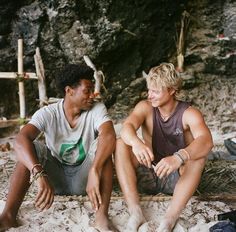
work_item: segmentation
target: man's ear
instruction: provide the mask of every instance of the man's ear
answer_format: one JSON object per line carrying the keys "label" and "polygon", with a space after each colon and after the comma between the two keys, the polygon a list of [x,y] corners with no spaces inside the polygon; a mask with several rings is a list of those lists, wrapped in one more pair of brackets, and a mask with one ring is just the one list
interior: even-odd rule
{"label": "man's ear", "polygon": [[176,91],[175,89],[171,88],[170,89],[170,95],[174,95]]}
{"label": "man's ear", "polygon": [[67,95],[72,96],[74,91],[73,88],[69,87],[71,86],[66,86],[65,89],[65,95]]}

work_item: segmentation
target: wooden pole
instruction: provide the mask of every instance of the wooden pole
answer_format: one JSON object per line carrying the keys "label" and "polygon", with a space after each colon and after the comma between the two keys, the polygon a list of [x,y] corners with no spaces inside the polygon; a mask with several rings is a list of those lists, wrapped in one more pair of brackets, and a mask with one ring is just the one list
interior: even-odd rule
{"label": "wooden pole", "polygon": [[40,106],[41,107],[48,103],[48,99],[46,93],[45,77],[45,73],[43,63],[41,57],[39,48],[37,46],[36,50],[36,54],[34,56],[35,65],[36,69],[36,73],[38,78],[38,88],[39,92]]}
{"label": "wooden pole", "polygon": [[[19,75],[15,72],[0,72],[0,78],[7,79],[16,79],[18,76]],[[27,72],[25,73],[24,74],[24,79],[38,79],[38,78],[35,73],[31,73]]]}
{"label": "wooden pole", "polygon": [[102,85],[104,89],[106,92],[106,89],[104,85],[103,86],[104,79],[104,74],[99,70],[98,72],[95,66],[92,62],[88,56],[85,56],[83,57],[87,65],[93,69],[94,71],[95,87],[94,93],[96,97],[96,98],[100,98],[101,92],[101,87]]}
{"label": "wooden pole", "polygon": [[[25,97],[24,84],[23,80],[21,80],[18,82],[19,90],[19,94],[20,112],[20,117],[21,119],[25,119]],[[18,39],[18,75],[19,75],[23,77],[23,39]]]}

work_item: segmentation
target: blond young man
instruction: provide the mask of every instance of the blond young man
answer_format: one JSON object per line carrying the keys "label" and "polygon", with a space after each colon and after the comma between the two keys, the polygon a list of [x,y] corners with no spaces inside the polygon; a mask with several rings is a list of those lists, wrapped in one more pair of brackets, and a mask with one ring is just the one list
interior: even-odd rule
{"label": "blond young man", "polygon": [[[136,231],[146,220],[141,210],[139,198],[139,192],[143,192],[154,194],[161,192],[174,195],[157,231],[161,232],[172,231],[182,211],[198,186],[205,163],[206,158],[213,145],[211,134],[204,121],[202,114],[196,108],[191,107],[189,103],[181,101],[181,79],[175,70],[174,66],[169,63],[163,63],[151,69],[147,77],[148,99],[139,102],[124,123],[121,132],[121,139],[117,140],[115,159],[117,173],[120,185],[127,203],[130,215],[127,225],[127,231]],[[142,139],[138,137],[136,131],[141,127],[142,129]]]}

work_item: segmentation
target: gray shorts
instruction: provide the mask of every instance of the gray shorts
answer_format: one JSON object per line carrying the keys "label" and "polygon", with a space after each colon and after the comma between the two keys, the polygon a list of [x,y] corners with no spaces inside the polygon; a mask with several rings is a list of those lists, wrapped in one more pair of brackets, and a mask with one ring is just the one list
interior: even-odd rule
{"label": "gray shorts", "polygon": [[140,165],[137,169],[136,174],[137,172],[137,186],[140,193],[153,194],[163,193],[171,195],[173,194],[175,186],[180,176],[178,170],[172,173],[168,176],[161,179],[156,175],[153,168],[150,169],[143,165]]}
{"label": "gray shorts", "polygon": [[44,169],[48,176],[49,180],[51,184],[54,188],[55,194],[60,195],[86,195],[86,189],[88,174],[91,166],[94,159],[97,146],[97,139],[91,146],[90,150],[82,164],[78,165],[70,165],[62,164],[59,160],[52,156],[50,151],[44,143],[38,141],[34,141],[34,145],[37,156],[39,161],[42,165]]}

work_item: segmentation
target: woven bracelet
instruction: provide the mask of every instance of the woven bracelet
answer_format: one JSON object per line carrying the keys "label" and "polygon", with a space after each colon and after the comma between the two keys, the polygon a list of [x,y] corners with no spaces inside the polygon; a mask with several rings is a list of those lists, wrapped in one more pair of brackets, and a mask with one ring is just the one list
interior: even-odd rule
{"label": "woven bracelet", "polygon": [[34,164],[31,170],[31,174],[34,175],[35,175],[34,170],[36,167],[41,167],[42,169],[42,165],[39,163],[35,164]]}
{"label": "woven bracelet", "polygon": [[30,185],[31,184],[37,180],[38,178],[43,177],[47,177],[47,175],[44,170],[40,170],[42,171],[36,173],[32,176],[32,180],[30,181]]}
{"label": "woven bracelet", "polygon": [[190,160],[190,155],[187,150],[183,149],[181,149],[178,151],[181,155],[181,153],[184,153],[186,157],[187,160]]}
{"label": "woven bracelet", "polygon": [[183,165],[185,162],[182,156],[180,156],[182,155],[177,152],[176,151],[173,155],[177,156],[180,160],[181,161],[181,165]]}

